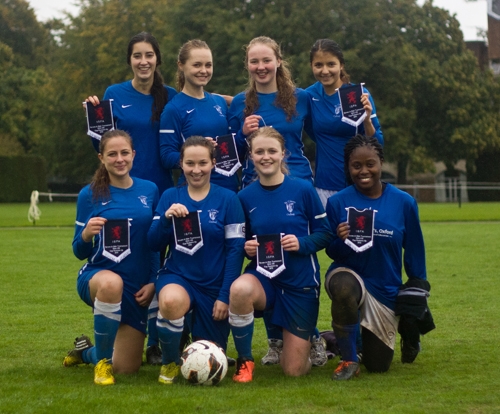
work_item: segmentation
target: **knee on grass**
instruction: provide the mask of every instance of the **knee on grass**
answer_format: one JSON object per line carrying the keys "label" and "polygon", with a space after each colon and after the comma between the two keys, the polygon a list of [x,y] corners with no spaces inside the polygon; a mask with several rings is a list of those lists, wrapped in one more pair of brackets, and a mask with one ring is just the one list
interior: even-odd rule
{"label": "knee on grass", "polygon": [[363,327],[362,331],[363,353],[363,364],[368,371],[372,373],[383,373],[388,371],[392,362],[394,354],[394,350],[389,347],[383,342],[373,333]]}
{"label": "knee on grass", "polygon": [[303,360],[286,358],[280,357],[280,363],[283,371],[286,376],[297,377],[305,375],[311,370],[311,362],[309,359]]}

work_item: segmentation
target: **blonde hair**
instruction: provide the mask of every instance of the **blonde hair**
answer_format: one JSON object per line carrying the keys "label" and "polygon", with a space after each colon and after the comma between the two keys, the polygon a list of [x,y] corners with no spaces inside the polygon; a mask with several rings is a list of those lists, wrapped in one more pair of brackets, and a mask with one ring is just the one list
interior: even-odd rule
{"label": "blonde hair", "polygon": [[[206,49],[210,50],[208,44],[204,41],[197,39],[192,39],[182,45],[179,51],[178,56],[178,63],[185,64],[189,58],[192,50],[197,49]],[[183,72],[178,66],[177,70],[176,81],[176,86],[178,91],[182,90],[185,84],[185,77]]]}
{"label": "blonde hair", "polygon": [[[296,87],[287,63],[284,59],[281,53],[280,47],[277,42],[270,38],[265,36],[253,38],[246,47],[245,67],[248,71],[248,54],[250,49],[257,44],[261,44],[270,48],[274,53],[276,59],[280,61],[280,65],[277,69],[276,75],[277,87],[277,94],[275,102],[275,107],[282,108],[285,113],[287,121],[290,121],[297,113],[296,107],[297,101],[295,94]],[[254,81],[250,75],[247,88],[245,92],[245,103],[244,116],[246,117],[253,114],[259,107],[256,85]]]}
{"label": "blonde hair", "polygon": [[266,126],[260,128],[252,133],[247,139],[248,144],[250,153],[252,150],[252,143],[254,139],[261,136],[263,137],[270,138],[274,139],[278,141],[282,149],[285,153],[285,157],[281,163],[281,172],[286,175],[289,175],[289,171],[288,166],[286,162],[287,152],[285,145],[285,140],[283,136],[273,127]]}

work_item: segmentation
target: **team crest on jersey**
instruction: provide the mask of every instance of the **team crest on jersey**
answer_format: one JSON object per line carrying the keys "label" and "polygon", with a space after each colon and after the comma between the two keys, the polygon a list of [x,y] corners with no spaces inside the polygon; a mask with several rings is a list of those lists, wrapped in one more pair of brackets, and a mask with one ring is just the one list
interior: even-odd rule
{"label": "team crest on jersey", "polygon": [[339,104],[337,105],[335,105],[335,115],[338,116],[341,112],[341,105]]}
{"label": "team crest on jersey", "polygon": [[284,203],[288,212],[288,214],[286,215],[293,216],[295,215],[294,211],[294,207],[296,203],[297,202],[289,200]]}
{"label": "team crest on jersey", "polygon": [[219,211],[214,209],[209,209],[208,212],[210,220],[209,222],[214,223],[216,222],[217,214],[218,216]]}
{"label": "team crest on jersey", "polygon": [[214,107],[220,115],[220,116],[225,117],[225,115],[223,114],[221,106],[218,105],[214,106]]}
{"label": "team crest on jersey", "polygon": [[147,196],[140,196],[138,197],[141,202],[144,206],[149,207],[147,203]]}

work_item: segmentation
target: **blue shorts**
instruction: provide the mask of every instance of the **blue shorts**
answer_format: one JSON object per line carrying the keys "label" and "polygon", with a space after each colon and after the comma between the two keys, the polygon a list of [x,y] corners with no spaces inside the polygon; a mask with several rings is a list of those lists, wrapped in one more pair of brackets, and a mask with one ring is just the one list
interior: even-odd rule
{"label": "blue shorts", "polygon": [[279,286],[271,279],[261,274],[255,270],[248,269],[244,272],[254,275],[260,282],[266,294],[266,310],[272,310],[271,322],[276,325],[280,326],[296,336],[306,340],[309,340],[315,329],[317,324],[319,309],[319,287],[315,288],[290,289]]}
{"label": "blue shorts", "polygon": [[[121,310],[122,314],[120,322],[130,326],[146,335],[146,331],[148,314],[148,307],[140,306],[137,302],[134,295],[139,290],[127,284],[124,279],[124,284],[122,297]],[[94,269],[88,270],[86,265],[80,269],[77,281],[77,290],[80,297],[85,303],[93,308],[94,304],[91,299],[89,286],[89,282],[96,273],[104,269]]]}
{"label": "blue shorts", "polygon": [[216,343],[226,351],[230,328],[228,320],[216,321],[212,318],[214,304],[218,296],[218,291],[210,290],[200,288],[193,283],[180,276],[169,273],[160,273],[156,282],[156,291],[158,296],[162,288],[169,284],[177,284],[183,287],[189,295],[190,301],[190,310],[192,310],[191,333],[194,340],[205,339]]}

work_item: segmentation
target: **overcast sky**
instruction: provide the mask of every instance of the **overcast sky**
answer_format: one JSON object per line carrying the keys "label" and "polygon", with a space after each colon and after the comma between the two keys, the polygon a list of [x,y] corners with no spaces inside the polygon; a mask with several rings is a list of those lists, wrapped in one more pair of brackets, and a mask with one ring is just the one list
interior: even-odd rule
{"label": "overcast sky", "polygon": [[[467,2],[464,0],[434,0],[434,6],[449,10],[451,14],[455,14],[461,25],[465,40],[477,40],[477,27],[487,31],[487,0],[479,0],[472,2]],[[61,11],[65,10],[73,14],[78,13],[78,8],[74,5],[72,1],[62,0],[57,1],[53,0],[28,0],[31,6],[34,10],[37,16],[38,20],[43,21],[55,17],[62,17]],[[424,0],[417,0],[417,4],[421,5],[426,1]]]}

